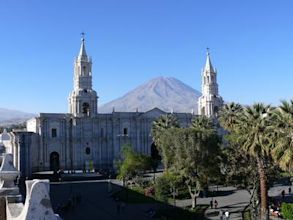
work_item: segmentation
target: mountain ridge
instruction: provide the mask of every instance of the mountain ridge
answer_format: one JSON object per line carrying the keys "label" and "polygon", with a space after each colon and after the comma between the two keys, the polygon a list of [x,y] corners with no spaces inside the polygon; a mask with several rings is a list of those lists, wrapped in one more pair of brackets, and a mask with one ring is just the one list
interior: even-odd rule
{"label": "mountain ridge", "polygon": [[18,124],[22,123],[31,118],[36,116],[36,114],[24,112],[23,111],[15,110],[4,108],[0,108],[0,124],[1,126],[5,125]]}
{"label": "mountain ridge", "polygon": [[169,112],[173,111],[176,112],[181,112],[188,113],[192,111],[195,113],[197,112],[197,101],[201,93],[175,78],[171,77],[160,76],[138,86],[132,90],[128,92],[122,96],[103,105],[99,107],[99,113],[109,113],[113,111],[113,107],[115,111],[128,112],[137,111],[145,112],[152,109],[156,107],[164,111]]}

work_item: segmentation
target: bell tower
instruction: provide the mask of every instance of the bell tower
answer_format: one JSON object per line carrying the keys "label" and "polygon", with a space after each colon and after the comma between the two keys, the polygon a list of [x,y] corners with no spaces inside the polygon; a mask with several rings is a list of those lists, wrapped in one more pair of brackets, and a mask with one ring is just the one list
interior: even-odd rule
{"label": "bell tower", "polygon": [[210,57],[209,49],[207,49],[207,57],[205,67],[202,71],[202,96],[199,98],[198,103],[198,114],[200,115],[204,115],[208,117],[212,117],[217,116],[217,114],[219,110],[222,106],[223,104],[223,100],[221,96],[220,96],[218,92],[217,75],[217,71],[213,68]]}
{"label": "bell tower", "polygon": [[96,116],[97,112],[97,102],[98,98],[96,92],[92,88],[92,60],[87,55],[85,47],[85,42],[84,33],[82,33],[81,45],[79,54],[74,63],[74,88],[69,97],[69,113],[73,114],[76,117],[91,117]]}

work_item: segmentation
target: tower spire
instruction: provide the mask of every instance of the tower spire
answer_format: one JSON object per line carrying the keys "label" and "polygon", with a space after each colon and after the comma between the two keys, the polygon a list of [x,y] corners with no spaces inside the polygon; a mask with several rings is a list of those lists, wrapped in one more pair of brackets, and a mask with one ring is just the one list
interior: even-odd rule
{"label": "tower spire", "polygon": [[81,45],[80,49],[79,56],[80,59],[85,58],[87,58],[87,55],[85,47],[85,34],[83,31],[81,34]]}
{"label": "tower spire", "polygon": [[211,50],[207,47],[206,51],[207,49],[207,55],[205,67],[204,71],[207,72],[214,72],[213,66],[212,65],[210,55],[210,51],[208,50]]}

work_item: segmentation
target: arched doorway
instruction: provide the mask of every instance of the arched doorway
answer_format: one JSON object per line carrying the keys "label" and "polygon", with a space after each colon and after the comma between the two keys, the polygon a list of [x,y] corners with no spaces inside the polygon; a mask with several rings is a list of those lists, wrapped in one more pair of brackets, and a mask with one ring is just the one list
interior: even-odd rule
{"label": "arched doorway", "polygon": [[59,154],[56,152],[52,152],[50,155],[50,170],[54,171],[58,171],[60,168]]}

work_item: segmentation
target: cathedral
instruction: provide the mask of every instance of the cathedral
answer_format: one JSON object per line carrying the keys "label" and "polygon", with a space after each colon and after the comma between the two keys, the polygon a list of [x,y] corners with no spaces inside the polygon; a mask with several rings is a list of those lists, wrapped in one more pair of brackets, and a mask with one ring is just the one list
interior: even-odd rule
{"label": "cathedral", "polygon": [[[85,46],[85,40],[83,36],[81,43],[80,51],[74,63],[74,81],[73,89],[69,96],[68,103],[68,113],[64,114],[58,113],[42,113],[37,117],[27,121],[27,127],[26,131],[15,131],[10,134],[10,141],[6,143],[7,153],[12,153],[14,156],[14,164],[21,172],[23,176],[30,177],[34,172],[47,171],[55,171],[60,169],[67,170],[90,170],[104,168],[113,168],[115,160],[120,157],[122,145],[131,144],[136,151],[149,155],[156,149],[151,136],[151,132],[152,122],[162,115],[167,114],[171,114],[156,108],[146,112],[124,112],[98,113],[98,96],[92,85],[92,60],[87,54]],[[219,109],[223,104],[223,99],[218,95],[217,72],[212,65],[209,52],[208,52],[205,66],[202,72],[202,95],[198,101],[198,113],[210,117],[216,116]],[[192,118],[196,116],[191,113],[172,113],[177,117],[180,124],[183,127],[190,125]]]}

